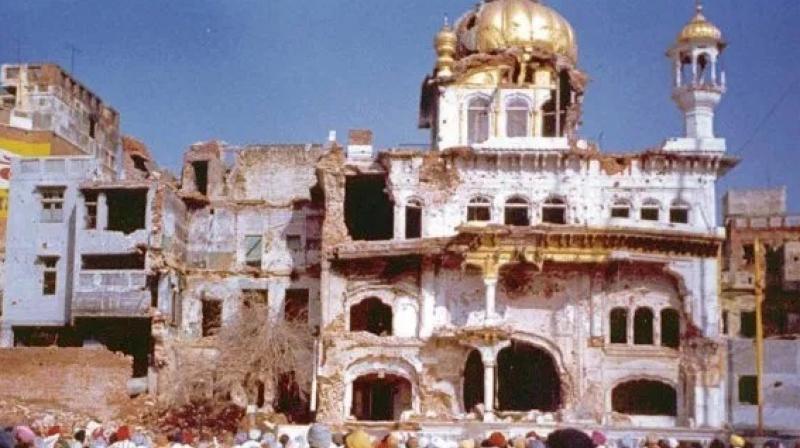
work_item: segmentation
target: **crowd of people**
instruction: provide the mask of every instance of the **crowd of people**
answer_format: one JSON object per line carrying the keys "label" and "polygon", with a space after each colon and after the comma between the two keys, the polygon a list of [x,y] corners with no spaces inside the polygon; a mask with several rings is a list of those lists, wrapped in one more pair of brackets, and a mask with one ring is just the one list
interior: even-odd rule
{"label": "crowd of people", "polygon": [[[638,439],[628,436],[615,440],[610,440],[601,432],[595,431],[590,434],[576,429],[561,429],[553,431],[545,437],[533,432],[523,435],[507,436],[500,432],[493,432],[483,439],[466,438],[459,440],[448,440],[435,436],[431,437],[421,434],[393,432],[377,437],[359,429],[344,433],[333,432],[330,428],[322,424],[312,424],[304,435],[291,436],[268,429],[244,426],[238,432],[228,433],[221,437],[197,431],[183,430],[167,435],[157,435],[143,429],[126,426],[103,425],[92,420],[85,427],[71,431],[56,425],[45,427],[40,425],[28,426],[8,426],[0,430],[0,448],[215,448],[219,447],[248,448],[641,448],[688,448],[705,447],[700,442],[680,441],[674,438],[661,438],[654,434]],[[754,446],[741,436],[732,435],[725,441],[715,439],[704,448],[745,448]],[[800,448],[800,442],[789,447],[774,439],[764,443],[764,448]]]}

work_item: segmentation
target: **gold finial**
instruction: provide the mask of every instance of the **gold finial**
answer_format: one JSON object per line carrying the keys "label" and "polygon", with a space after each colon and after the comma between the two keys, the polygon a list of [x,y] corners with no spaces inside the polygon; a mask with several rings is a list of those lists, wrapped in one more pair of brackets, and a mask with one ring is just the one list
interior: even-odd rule
{"label": "gold finial", "polygon": [[447,14],[444,14],[443,20],[444,22],[443,27],[446,29],[450,28],[449,19],[449,18]]}
{"label": "gold finial", "polygon": [[697,13],[702,13],[703,9],[702,1],[700,0],[695,0],[695,8]]}

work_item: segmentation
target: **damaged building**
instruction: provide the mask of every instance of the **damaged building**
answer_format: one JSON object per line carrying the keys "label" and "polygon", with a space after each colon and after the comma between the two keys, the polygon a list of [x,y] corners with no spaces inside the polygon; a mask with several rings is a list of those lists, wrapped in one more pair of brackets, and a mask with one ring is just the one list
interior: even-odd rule
{"label": "damaged building", "polygon": [[[728,191],[724,197],[722,210],[727,232],[727,239],[724,247],[721,303],[722,309],[722,331],[729,339],[729,406],[731,410],[731,423],[739,427],[755,427],[757,423],[758,388],[753,340],[756,336],[757,319],[755,290],[756,284],[756,257],[762,256],[764,301],[762,307],[764,362],[761,390],[763,397],[765,423],[771,428],[788,431],[796,428],[800,413],[800,345],[797,340],[800,335],[800,215],[788,213],[786,205],[786,187],[768,189]],[[756,241],[763,247],[763,253],[757,253]]]}
{"label": "damaged building", "polygon": [[581,107],[589,76],[579,69],[577,37],[570,24],[554,9],[534,0],[485,0],[435,36],[436,65],[421,87],[419,126],[431,132],[431,147],[376,150],[370,130],[350,131],[347,143],[233,147],[220,142],[197,143],[187,150],[178,179],[158,169],[142,144],[125,138],[119,169],[107,174],[93,157],[47,157],[14,161],[7,276],[20,280],[6,285],[2,334],[3,345],[34,345],[42,339],[62,345],[96,341],[134,356],[134,377],[145,378],[151,393],[164,389],[176,371],[169,341],[179,338],[195,342],[197,350],[235,315],[246,299],[266,303],[271,319],[300,320],[316,337],[312,395],[306,404],[316,420],[338,424],[354,421],[384,426],[400,420],[432,432],[458,431],[456,421],[487,429],[500,422],[513,428],[604,425],[611,434],[644,434],[657,427],[699,440],[713,439],[730,419],[728,349],[719,299],[725,229],[716,223],[715,182],[738,163],[714,131],[714,112],[727,87],[718,61],[726,45],[719,30],[698,10],[668,50],[673,76],[673,98],[684,116],[685,134],[636,153],[613,154],[580,137]]}

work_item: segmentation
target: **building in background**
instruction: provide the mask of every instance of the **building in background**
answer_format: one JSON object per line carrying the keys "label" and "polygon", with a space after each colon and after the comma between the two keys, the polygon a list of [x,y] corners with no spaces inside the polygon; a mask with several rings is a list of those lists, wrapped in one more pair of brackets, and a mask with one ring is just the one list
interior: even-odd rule
{"label": "building in background", "polygon": [[108,175],[114,172],[120,141],[118,113],[82,84],[57,65],[44,63],[40,64],[5,64],[0,67],[0,264],[5,256],[6,231],[11,165],[12,159],[20,157],[62,156],[83,155],[99,159],[98,168]]}
{"label": "building in background", "polygon": [[755,244],[757,240],[765,247],[765,294],[763,307],[764,343],[764,376],[763,381],[764,421],[768,429],[788,430],[795,428],[800,417],[800,343],[798,339],[800,335],[800,215],[792,215],[786,211],[786,188],[751,190],[731,190],[724,195],[722,208],[727,234],[727,238],[723,254],[722,309],[723,332],[729,337],[729,404],[731,422],[738,427],[755,427],[757,419],[757,399],[755,359],[753,341],[756,333],[755,272]]}

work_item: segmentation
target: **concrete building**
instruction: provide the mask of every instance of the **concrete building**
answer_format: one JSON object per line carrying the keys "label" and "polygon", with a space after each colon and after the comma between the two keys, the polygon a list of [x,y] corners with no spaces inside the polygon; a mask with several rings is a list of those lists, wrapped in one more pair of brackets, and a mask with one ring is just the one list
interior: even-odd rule
{"label": "concrete building", "polygon": [[785,188],[756,190],[734,190],[727,193],[723,200],[723,213],[728,236],[725,246],[722,289],[723,331],[729,338],[729,406],[731,423],[741,428],[755,428],[757,421],[757,397],[754,343],[756,321],[754,288],[755,240],[759,240],[765,247],[765,296],[764,309],[765,359],[763,384],[764,422],[768,429],[784,431],[796,430],[800,412],[800,343],[796,340],[800,334],[800,238],[800,216],[787,213]]}
{"label": "concrete building", "polygon": [[[717,224],[715,181],[737,164],[714,131],[714,111],[726,89],[718,61],[725,47],[721,32],[698,9],[667,52],[674,75],[673,98],[684,116],[685,132],[647,150],[622,154],[606,152],[578,135],[588,76],[579,69],[576,32],[558,12],[534,0],[485,0],[435,36],[436,64],[421,90],[420,126],[431,130],[431,147],[374,150],[371,131],[351,131],[346,145],[259,145],[236,149],[215,141],[193,145],[186,153],[179,182],[155,168],[142,146],[128,140],[119,173],[105,175],[102,159],[71,169],[77,161],[48,158],[15,162],[20,189],[12,189],[11,232],[22,240],[9,271],[22,280],[5,293],[4,344],[29,342],[33,331],[122,345],[116,329],[124,327],[141,372],[148,370],[161,388],[180,362],[168,348],[172,339],[206,340],[250,299],[266,302],[272,319],[304,317],[317,336],[315,419],[338,424],[355,420],[384,426],[399,420],[447,438],[496,427],[546,432],[560,425],[605,429],[613,437],[661,432],[688,440],[708,440],[722,433],[730,416],[728,353],[719,301],[724,228]],[[53,225],[53,201],[62,203],[60,220]]]}

